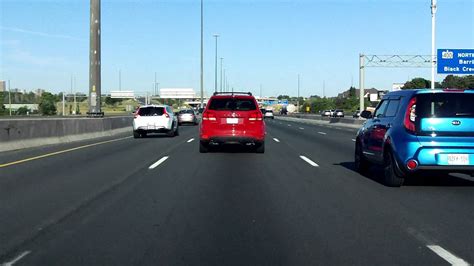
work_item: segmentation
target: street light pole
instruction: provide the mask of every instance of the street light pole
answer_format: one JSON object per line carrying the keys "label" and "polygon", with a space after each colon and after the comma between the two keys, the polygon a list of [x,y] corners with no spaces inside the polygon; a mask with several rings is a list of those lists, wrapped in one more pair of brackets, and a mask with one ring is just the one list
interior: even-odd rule
{"label": "street light pole", "polygon": [[212,35],[215,37],[215,92],[217,92],[217,67],[218,69],[217,65],[218,51],[218,39],[219,35],[217,34]]}
{"label": "street light pole", "polygon": [[432,24],[432,50],[431,57],[432,61],[431,72],[431,89],[434,89],[435,87],[435,69],[436,65],[435,52],[435,26],[436,18],[437,4],[437,0],[431,0],[431,4]]}
{"label": "street light pole", "polygon": [[220,92],[223,92],[223,59],[225,59],[221,57],[220,60]]}
{"label": "street light pole", "polygon": [[204,94],[203,71],[203,28],[203,0],[201,0],[201,17],[200,15],[201,21],[201,33],[200,58],[200,84],[201,108],[205,107],[204,106]]}

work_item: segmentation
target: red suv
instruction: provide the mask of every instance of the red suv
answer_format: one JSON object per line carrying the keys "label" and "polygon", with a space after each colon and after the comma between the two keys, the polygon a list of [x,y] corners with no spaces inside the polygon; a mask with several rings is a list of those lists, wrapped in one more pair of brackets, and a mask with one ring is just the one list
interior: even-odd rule
{"label": "red suv", "polygon": [[204,153],[208,151],[210,145],[217,145],[229,143],[234,143],[246,145],[254,145],[257,153],[264,153],[265,129],[265,125],[262,113],[258,107],[257,102],[251,93],[233,92],[223,92],[221,93],[216,93],[210,98],[206,107],[202,115],[202,121],[200,127],[200,152]]}

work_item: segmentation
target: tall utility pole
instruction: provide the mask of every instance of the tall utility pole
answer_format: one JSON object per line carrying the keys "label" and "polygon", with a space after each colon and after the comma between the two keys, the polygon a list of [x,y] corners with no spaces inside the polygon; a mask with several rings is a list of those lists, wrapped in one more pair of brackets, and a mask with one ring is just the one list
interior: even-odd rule
{"label": "tall utility pole", "polygon": [[200,84],[201,108],[205,107],[204,106],[204,92],[203,73],[203,30],[203,0],[201,0],[201,17],[200,15],[201,21],[201,33],[200,58]]}
{"label": "tall utility pole", "polygon": [[300,75],[298,74],[297,90],[297,112],[299,112],[299,99],[300,95],[299,97],[300,93]]}
{"label": "tall utility pole", "polygon": [[218,66],[217,67],[218,50],[218,39],[219,35],[217,34],[212,35],[215,37],[215,92],[217,92],[217,72]]}
{"label": "tall utility pole", "polygon": [[220,60],[220,92],[223,92],[223,59],[225,59],[221,57]]}
{"label": "tall utility pole", "polygon": [[432,63],[431,68],[431,89],[435,89],[435,70],[436,64],[435,53],[436,55],[435,46],[435,26],[436,18],[437,4],[437,0],[431,0],[431,4],[432,24],[432,46],[431,59]]}
{"label": "tall utility pole", "polygon": [[90,61],[89,78],[89,108],[88,117],[102,117],[103,113],[101,110],[101,53],[100,18],[100,0],[90,0],[90,50],[89,57]]}
{"label": "tall utility pole", "polygon": [[12,108],[11,103],[12,105],[11,100],[11,91],[10,80],[8,80],[8,84],[9,98],[9,116],[12,116]]}

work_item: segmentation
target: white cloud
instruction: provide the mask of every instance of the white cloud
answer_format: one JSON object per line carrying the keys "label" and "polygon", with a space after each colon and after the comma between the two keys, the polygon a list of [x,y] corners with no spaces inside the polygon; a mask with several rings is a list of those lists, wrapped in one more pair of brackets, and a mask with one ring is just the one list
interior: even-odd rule
{"label": "white cloud", "polygon": [[63,57],[54,56],[34,55],[27,50],[23,48],[20,41],[16,40],[1,40],[1,52],[3,59],[2,65],[5,69],[13,66],[17,66],[18,64],[37,67],[55,66],[59,67],[63,67],[68,64],[68,61]]}
{"label": "white cloud", "polygon": [[33,31],[19,28],[11,27],[0,26],[0,29],[3,30],[8,31],[21,33],[39,36],[51,38],[58,38],[70,40],[79,41],[84,41],[83,39],[72,36],[66,35],[56,34],[52,34],[44,32]]}

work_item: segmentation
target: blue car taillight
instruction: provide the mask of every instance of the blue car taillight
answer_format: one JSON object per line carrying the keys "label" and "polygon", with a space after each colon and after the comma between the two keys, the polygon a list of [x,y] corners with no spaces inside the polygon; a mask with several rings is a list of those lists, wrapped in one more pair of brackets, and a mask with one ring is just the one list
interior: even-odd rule
{"label": "blue car taillight", "polygon": [[412,133],[415,133],[416,131],[416,127],[415,123],[416,119],[416,97],[415,97],[410,100],[405,113],[404,124],[404,128],[405,126],[406,130]]}

